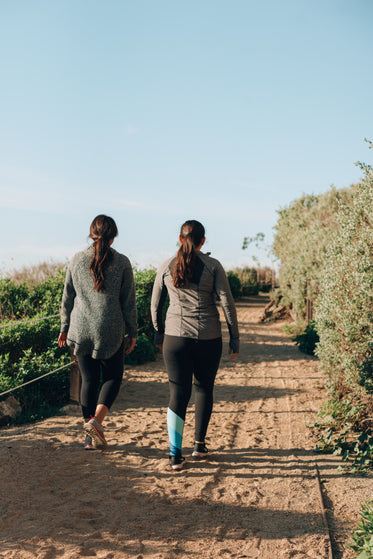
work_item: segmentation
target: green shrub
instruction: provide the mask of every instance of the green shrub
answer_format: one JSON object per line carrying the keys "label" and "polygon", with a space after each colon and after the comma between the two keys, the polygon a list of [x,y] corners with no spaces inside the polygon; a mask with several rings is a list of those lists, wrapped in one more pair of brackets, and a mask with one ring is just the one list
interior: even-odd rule
{"label": "green shrub", "polygon": [[[60,371],[48,376],[18,390],[14,393],[22,405],[22,413],[28,416],[32,415],[37,416],[44,415],[46,409],[54,410],[59,408],[67,402],[69,398],[70,368],[66,367]],[[17,370],[16,377],[19,382],[23,383],[39,377],[70,362],[70,354],[65,353],[57,347],[49,349],[41,353],[37,353],[30,349],[25,351],[23,356],[13,367],[13,371]]]}
{"label": "green shrub", "polygon": [[148,338],[152,340],[154,331],[151,318],[150,305],[153,286],[156,274],[156,270],[152,268],[142,270],[134,269],[134,277],[136,288],[137,307],[138,317],[139,334],[145,334]]}
{"label": "green shrub", "polygon": [[29,300],[30,291],[27,282],[17,285],[10,279],[0,279],[0,316],[1,320],[11,320],[16,318],[20,318],[31,312],[32,310]]}
{"label": "green shrub", "polygon": [[365,180],[356,187],[352,201],[349,205],[342,205],[338,217],[339,227],[327,250],[320,286],[321,286],[316,313],[317,330],[321,338],[316,352],[320,358],[323,370],[329,378],[332,386],[345,385],[358,399],[362,391],[366,393],[372,390],[371,364],[373,357],[372,330],[373,326],[373,172],[366,174]]}
{"label": "green shrub", "polygon": [[25,350],[30,349],[37,353],[45,352],[50,347],[56,346],[57,341],[60,329],[60,322],[58,316],[50,319],[17,324],[10,324],[9,327],[4,327],[0,329],[0,343],[1,353],[9,354],[10,361],[14,363],[22,356]]}
{"label": "green shrub", "polygon": [[307,354],[311,355],[315,355],[316,346],[319,341],[319,337],[317,332],[316,325],[315,321],[311,321],[306,327],[303,332],[293,337],[293,341],[299,346],[300,351]]}
{"label": "green shrub", "polygon": [[356,559],[371,559],[373,556],[373,501],[367,501],[362,506],[360,513],[362,519],[358,525],[352,537],[352,539],[349,545],[355,552],[359,553]]}
{"label": "green shrub", "polygon": [[298,326],[304,324],[306,316],[306,300],[314,301],[315,324],[311,324],[296,340],[300,347],[304,344],[307,352],[316,344],[316,352],[323,370],[327,377],[328,391],[327,413],[321,426],[319,417],[316,426],[321,432],[320,447],[341,455],[344,462],[344,470],[353,473],[365,473],[373,467],[372,411],[373,407],[373,230],[373,169],[368,166],[362,166],[366,174],[360,183],[339,191],[333,188],[328,192],[319,196],[305,195],[280,211],[274,244],[274,252],[281,261],[280,276],[280,289],[285,303],[290,307]]}
{"label": "green shrub", "polygon": [[39,283],[35,283],[26,279],[19,283],[10,278],[0,279],[0,321],[28,318],[40,315],[43,316],[59,314],[65,276],[65,272],[62,268],[58,268],[54,276],[50,276],[44,281]]}
{"label": "green shrub", "polygon": [[369,413],[364,402],[356,402],[355,397],[352,392],[345,396],[338,398],[333,389],[329,399],[318,413],[315,425],[319,438],[316,450],[320,452],[341,456],[343,463],[339,468],[344,474],[365,475],[370,471],[373,465],[373,434],[370,428],[359,431],[359,425],[367,422],[360,422],[363,416],[366,420]]}
{"label": "green shrub", "polygon": [[227,271],[227,276],[231,291],[234,299],[238,299],[241,295],[241,282],[239,277],[237,273],[232,271]]}
{"label": "green shrub", "polygon": [[[14,391],[13,394],[21,404],[22,412],[17,422],[45,417],[53,413],[69,400],[69,386],[70,368],[66,367],[60,371]],[[0,356],[0,364],[2,372],[0,374],[0,392],[14,388],[41,376],[70,362],[70,355],[57,348],[51,348],[41,353],[36,353],[31,349],[25,350],[21,358],[16,362],[11,361],[8,354]]]}
{"label": "green shrub", "polygon": [[257,295],[259,291],[258,276],[258,271],[256,268],[244,267],[243,268],[235,270],[239,277],[241,282],[241,287],[242,285],[241,291],[243,296]]}
{"label": "green shrub", "polygon": [[320,282],[323,275],[325,254],[339,227],[337,217],[341,201],[347,203],[352,199],[353,187],[348,189],[338,190],[334,188],[322,195],[304,195],[299,199],[294,200],[289,206],[278,211],[279,217],[275,228],[275,236],[272,250],[281,263],[279,274],[279,285],[283,298],[283,302],[290,308],[294,318],[299,323],[304,323],[306,319],[306,299],[317,303],[320,291]]}
{"label": "green shrub", "polygon": [[358,382],[365,390],[369,394],[373,394],[373,358],[370,354],[368,358],[367,356],[361,363],[358,368],[359,376]]}
{"label": "green shrub", "polygon": [[125,362],[130,365],[137,365],[142,364],[149,361],[154,361],[158,351],[153,342],[143,333],[137,338],[135,349],[125,358]]}

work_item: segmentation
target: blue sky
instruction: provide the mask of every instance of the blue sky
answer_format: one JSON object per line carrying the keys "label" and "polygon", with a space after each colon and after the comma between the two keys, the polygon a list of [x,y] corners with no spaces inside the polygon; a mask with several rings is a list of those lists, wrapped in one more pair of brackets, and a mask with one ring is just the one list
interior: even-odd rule
{"label": "blue sky", "polygon": [[227,268],[251,263],[253,253],[266,262],[264,253],[241,249],[243,237],[263,232],[269,245],[279,209],[304,193],[324,192],[333,184],[340,189],[358,180],[362,173],[354,164],[357,159],[371,163],[371,153],[362,138],[373,138],[371,53],[373,49],[373,2],[369,0],[269,0],[261,2],[249,0],[138,0],[134,1],[64,0],[0,0],[0,235],[0,272],[48,260],[65,262],[77,251],[86,247],[90,222],[99,212],[113,216],[120,231],[114,246],[140,267],[155,266],[174,253],[180,226],[185,219],[199,219],[206,226],[207,248]]}

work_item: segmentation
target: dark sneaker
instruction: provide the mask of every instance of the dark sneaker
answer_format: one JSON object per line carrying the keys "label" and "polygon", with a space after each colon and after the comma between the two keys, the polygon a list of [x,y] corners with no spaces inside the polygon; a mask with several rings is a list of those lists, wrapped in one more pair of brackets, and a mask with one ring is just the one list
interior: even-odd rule
{"label": "dark sneaker", "polygon": [[90,436],[87,434],[85,438],[84,447],[85,450],[93,450],[94,448],[91,436]]}
{"label": "dark sneaker", "polygon": [[205,444],[206,443],[195,443],[194,446],[193,453],[192,451],[192,456],[196,458],[206,458],[208,454],[208,450]]}
{"label": "dark sneaker", "polygon": [[103,428],[97,421],[94,417],[91,420],[84,424],[84,429],[87,435],[89,435],[92,439],[92,443],[94,448],[103,450],[107,448],[107,441],[105,440]]}
{"label": "dark sneaker", "polygon": [[169,463],[172,469],[175,470],[180,470],[183,468],[185,460],[185,458],[181,456],[174,456],[170,455],[169,458]]}

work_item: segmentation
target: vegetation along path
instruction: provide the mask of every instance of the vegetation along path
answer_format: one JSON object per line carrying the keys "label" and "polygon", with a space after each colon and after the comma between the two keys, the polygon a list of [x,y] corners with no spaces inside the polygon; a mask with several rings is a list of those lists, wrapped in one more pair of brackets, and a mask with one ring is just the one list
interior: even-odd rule
{"label": "vegetation along path", "polygon": [[[78,415],[58,416],[30,425],[1,429],[0,466],[0,558],[74,559],[81,557],[114,558],[255,558],[268,559],[295,558],[324,559],[330,557],[329,539],[315,466],[318,460],[335,557],[353,557],[341,543],[357,516],[360,503],[358,493],[366,489],[364,480],[347,480],[337,473],[335,457],[314,455],[310,429],[305,425],[313,423],[324,394],[324,382],[316,359],[306,356],[282,333],[283,323],[260,323],[259,318],[267,301],[262,296],[237,303],[241,335],[241,354],[233,362],[227,356],[227,335],[215,392],[215,406],[209,430],[208,446],[213,452],[207,461],[188,460],[184,471],[174,472],[168,468],[166,418],[168,387],[162,356],[154,363],[126,369],[122,389],[105,427],[110,446],[107,452],[83,450],[82,422]],[[185,428],[184,453],[190,458],[193,440],[193,405],[191,401]]]}

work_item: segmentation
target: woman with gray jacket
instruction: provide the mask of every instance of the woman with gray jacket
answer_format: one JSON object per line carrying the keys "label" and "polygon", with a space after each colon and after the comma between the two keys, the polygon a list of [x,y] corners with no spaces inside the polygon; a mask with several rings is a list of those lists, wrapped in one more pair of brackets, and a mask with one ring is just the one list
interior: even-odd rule
{"label": "woman with gray jacket", "polygon": [[[213,387],[221,356],[222,348],[221,327],[216,300],[216,296],[220,301],[230,333],[229,351],[232,359],[237,356],[239,349],[239,336],[235,306],[225,271],[219,261],[200,251],[205,241],[205,231],[202,224],[194,220],[189,220],[182,225],[179,238],[180,247],[176,255],[162,264],[157,273],[152,294],[151,309],[157,347],[162,348],[169,381],[170,398],[167,414],[167,421],[170,446],[169,465],[175,470],[181,470],[185,459],[182,455],[182,437],[187,406],[190,399],[193,377],[195,389],[195,441],[192,456],[199,458],[206,457],[208,450],[205,444],[205,438],[213,406]],[[163,320],[163,306],[168,293],[169,304],[164,327]]]}
{"label": "woman with gray jacket", "polygon": [[[94,244],[86,250],[75,255],[68,267],[65,282],[61,308],[61,329],[58,341],[60,347],[67,345],[72,347],[77,358],[81,375],[81,404],[86,435],[85,444],[86,449],[96,448],[105,449],[107,445],[102,424],[105,417],[118,394],[122,380],[124,364],[124,354],[129,354],[135,346],[137,334],[137,313],[134,281],[131,263],[127,257],[115,251],[111,246],[118,233],[117,226],[112,218],[104,215],[98,215],[93,221],[90,227],[90,237]],[[99,391],[101,373],[102,383]]]}

